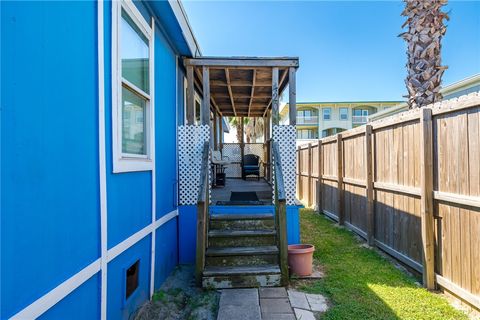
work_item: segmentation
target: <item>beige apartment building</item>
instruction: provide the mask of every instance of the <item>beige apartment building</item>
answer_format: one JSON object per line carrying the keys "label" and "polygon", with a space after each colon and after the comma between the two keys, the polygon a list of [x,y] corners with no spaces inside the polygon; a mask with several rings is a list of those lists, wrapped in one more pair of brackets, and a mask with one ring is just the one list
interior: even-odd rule
{"label": "beige apartment building", "polygon": [[[353,101],[351,102],[301,102],[296,104],[297,110],[297,138],[302,144],[308,140],[317,139],[338,133],[367,123],[369,116],[376,113],[397,105],[402,101]],[[288,122],[288,111],[289,105],[285,104],[280,112],[283,122]]]}

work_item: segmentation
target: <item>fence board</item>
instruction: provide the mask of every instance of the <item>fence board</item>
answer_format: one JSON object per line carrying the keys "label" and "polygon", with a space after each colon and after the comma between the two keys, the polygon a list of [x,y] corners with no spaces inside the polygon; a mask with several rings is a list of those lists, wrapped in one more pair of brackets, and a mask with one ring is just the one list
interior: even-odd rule
{"label": "fence board", "polygon": [[[431,139],[433,147],[433,169],[421,165],[422,135],[421,110],[414,110],[372,123],[370,159],[366,155],[366,129],[358,128],[345,132],[339,139],[343,169],[339,180],[337,136],[320,139],[321,153],[317,144],[313,144],[310,154],[305,146],[298,152],[299,198],[321,206],[325,214],[338,221],[339,206],[343,208],[345,225],[362,236],[368,238],[367,177],[367,164],[371,162],[372,174],[372,212],[373,226],[371,243],[375,243],[380,248],[420,272],[424,272],[423,263],[422,234],[433,233],[434,253],[434,271],[439,285],[479,308],[480,282],[480,92],[430,106],[432,110],[432,122]],[[433,198],[433,226],[428,224],[425,230],[421,228],[421,205],[431,192]],[[422,192],[421,170],[430,170],[433,175],[433,191]],[[343,192],[338,191],[338,180],[342,181],[341,185]]]}

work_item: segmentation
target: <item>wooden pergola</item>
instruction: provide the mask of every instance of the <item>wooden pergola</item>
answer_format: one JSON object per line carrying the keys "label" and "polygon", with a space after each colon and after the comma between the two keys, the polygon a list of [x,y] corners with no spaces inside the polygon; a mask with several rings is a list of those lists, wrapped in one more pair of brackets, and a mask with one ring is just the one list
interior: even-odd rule
{"label": "wooden pergola", "polygon": [[[299,66],[299,58],[285,57],[268,58],[248,57],[203,57],[199,58],[185,58],[184,63],[187,73],[187,106],[186,115],[188,124],[194,124],[194,88],[204,96],[200,114],[202,124],[210,125],[210,112],[213,113],[213,123],[217,124],[216,117],[253,117],[264,118],[266,124],[271,121],[273,125],[279,124],[280,119],[279,112],[279,95],[289,86],[289,112],[290,124],[295,124],[296,118],[296,70]],[[266,137],[270,135],[266,125]],[[222,131],[222,127],[213,129]]]}

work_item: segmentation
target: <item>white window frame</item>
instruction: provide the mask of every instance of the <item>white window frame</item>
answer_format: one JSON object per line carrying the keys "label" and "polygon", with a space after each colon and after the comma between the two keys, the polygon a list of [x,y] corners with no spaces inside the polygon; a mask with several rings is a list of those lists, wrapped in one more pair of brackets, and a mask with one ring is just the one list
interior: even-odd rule
{"label": "white window frame", "polygon": [[[327,108],[323,108],[322,111],[322,120],[325,121],[330,121],[332,118],[332,108],[328,107]],[[327,111],[329,111],[329,119],[325,119],[325,111],[329,110]]]}
{"label": "white window frame", "polygon": [[[154,126],[154,93],[155,89],[154,78],[154,22],[153,17],[150,26],[131,0],[123,0],[121,1],[112,1],[112,137],[113,173],[144,171],[152,171],[154,161],[153,154],[155,129]],[[149,51],[149,94],[122,77],[122,72],[121,57],[120,53],[121,43],[120,29],[122,9],[125,11],[148,41]],[[146,100],[145,113],[145,142],[146,154],[142,155],[125,153],[122,152],[122,87],[125,86]]]}
{"label": "white window frame", "polygon": [[[344,107],[340,107],[342,108],[339,108],[339,120],[342,121],[348,121],[349,115],[348,108]],[[345,110],[346,112],[346,118],[344,119],[342,119],[342,110]]]}

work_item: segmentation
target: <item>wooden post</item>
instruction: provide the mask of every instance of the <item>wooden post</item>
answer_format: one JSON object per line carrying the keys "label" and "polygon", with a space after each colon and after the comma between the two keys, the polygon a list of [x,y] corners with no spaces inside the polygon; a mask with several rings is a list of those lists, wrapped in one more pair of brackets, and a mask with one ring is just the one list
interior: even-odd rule
{"label": "wooden post", "polygon": [[273,67],[275,68],[272,68],[272,117],[272,124],[275,125],[279,125],[280,121],[279,110],[279,98],[278,94],[279,88],[279,70],[277,67]]}
{"label": "wooden post", "polygon": [[420,162],[421,184],[421,226],[423,257],[423,286],[430,290],[435,289],[434,251],[434,228],[433,205],[433,162],[432,113],[432,109],[423,108],[421,113],[420,122],[421,127],[420,138]]}
{"label": "wooden post", "polygon": [[217,113],[215,110],[213,113],[213,148],[214,150],[218,150],[218,120]]}
{"label": "wooden post", "polygon": [[222,151],[223,147],[223,118],[222,114],[219,114],[219,126],[218,124],[219,130],[219,134],[218,138],[219,150]]}
{"label": "wooden post", "polygon": [[313,202],[312,182],[312,168],[313,164],[312,153],[312,147],[310,142],[308,145],[308,191],[307,189],[308,198],[307,203],[308,207],[311,207]]}
{"label": "wooden post", "polygon": [[244,117],[241,117],[240,119],[241,123],[241,127],[240,125],[241,131],[241,136],[240,147],[241,157],[241,161],[243,161],[244,153],[244,121]]}
{"label": "wooden post", "polygon": [[187,124],[192,125],[193,125],[195,120],[194,117],[194,91],[195,93],[194,86],[194,75],[193,66],[187,66],[187,99],[186,114]]}
{"label": "wooden post", "polygon": [[289,113],[290,125],[296,125],[296,68],[294,67],[290,67],[289,70]]}
{"label": "wooden post", "polygon": [[367,124],[365,128],[365,155],[366,177],[366,195],[367,203],[366,207],[367,227],[367,241],[370,246],[373,246],[375,242],[374,239],[374,214],[373,191],[373,169],[372,165],[373,161],[372,156],[372,126]]}
{"label": "wooden post", "polygon": [[337,207],[338,213],[337,211],[339,221],[337,222],[341,225],[345,224],[344,223],[344,212],[343,207],[344,203],[343,184],[343,153],[342,138],[342,134],[338,133],[337,136],[337,173],[338,178],[337,191]]}
{"label": "wooden post", "polygon": [[204,66],[202,69],[203,75],[203,101],[201,113],[201,121],[202,125],[209,125],[210,123],[210,89],[209,68]]}
{"label": "wooden post", "polygon": [[322,199],[323,195],[322,193],[323,189],[323,178],[322,180],[323,172],[323,153],[322,140],[318,139],[318,170],[317,193],[317,209],[320,214],[324,213],[323,212],[323,203]]}
{"label": "wooden post", "polygon": [[303,193],[302,174],[302,155],[300,146],[297,147],[298,157],[298,198],[299,200],[303,200]]}

